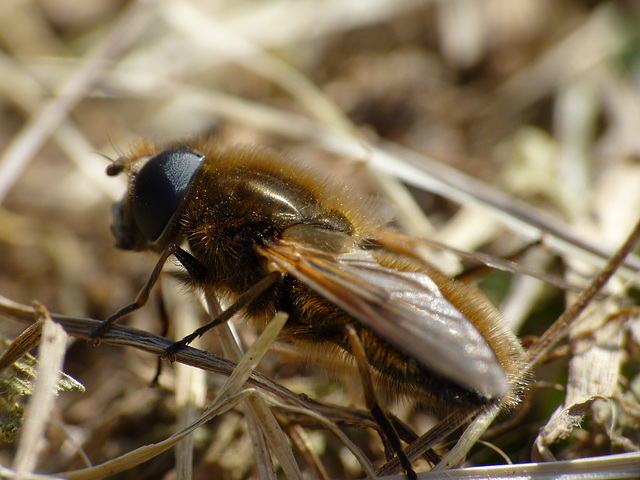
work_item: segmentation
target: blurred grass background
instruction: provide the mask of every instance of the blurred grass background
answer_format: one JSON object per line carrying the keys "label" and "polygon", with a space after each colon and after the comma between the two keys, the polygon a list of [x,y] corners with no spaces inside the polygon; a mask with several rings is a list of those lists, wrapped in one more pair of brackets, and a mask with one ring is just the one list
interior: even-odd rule
{"label": "blurred grass background", "polygon": [[[410,151],[416,158],[453,168],[556,218],[579,237],[610,252],[622,242],[640,213],[640,5],[635,1],[537,0],[360,1],[278,0],[204,1],[4,0],[0,10],[0,295],[28,305],[36,299],[53,312],[103,319],[133,299],[153,267],[154,257],[116,251],[109,231],[111,203],[124,193],[124,183],[103,174],[107,163],[142,135],[162,142],[197,134],[216,136],[220,142],[269,145],[349,183],[364,196],[376,195],[383,208],[396,211],[396,225],[414,234],[432,236],[452,246],[504,256],[532,242],[540,233],[503,220],[498,208],[467,200],[461,207],[456,193],[435,195],[426,183],[394,180],[396,165],[375,163],[379,151],[398,157]],[[86,394],[71,392],[58,397],[38,460],[38,471],[49,473],[81,468],[80,448],[95,464],[168,436],[176,428],[175,370],[166,364],[159,388],[148,388],[157,359],[133,350],[69,341],[64,370],[86,386]],[[638,449],[638,341],[640,330],[637,320],[624,320],[615,331],[625,332],[615,345],[622,358],[612,369],[616,388],[608,402],[567,439],[550,447],[559,460]],[[193,478],[255,478],[258,473],[239,409],[195,432]],[[565,295],[536,283],[493,274],[483,283],[520,335],[540,335],[564,308]],[[527,461],[538,430],[565,399],[568,351],[536,373],[541,382],[530,400],[528,415],[495,441],[517,462]],[[296,354],[277,346],[262,364],[262,370],[294,391],[340,405],[359,405],[359,397],[312,368],[302,368]],[[552,245],[519,258],[530,267],[554,272],[577,284],[594,273],[598,263]],[[308,430],[308,440],[332,478],[363,475],[338,441],[320,431]],[[170,451],[116,478],[176,478],[174,454]],[[378,465],[384,457],[376,435],[353,429],[348,432]],[[393,409],[421,434],[432,420],[404,402]],[[160,331],[154,302],[127,322],[145,330]],[[190,300],[187,292],[165,288],[173,317]],[[615,305],[595,307],[596,330],[620,307]],[[0,328],[4,337],[13,339],[24,326],[3,318]],[[0,442],[0,464],[11,465],[16,445]],[[503,463],[484,449],[470,458],[474,464]],[[222,379],[207,378],[209,400]],[[215,339],[204,338],[202,347],[218,353]],[[250,342],[253,334],[239,323],[242,337]],[[619,280],[616,292],[626,290]]]}

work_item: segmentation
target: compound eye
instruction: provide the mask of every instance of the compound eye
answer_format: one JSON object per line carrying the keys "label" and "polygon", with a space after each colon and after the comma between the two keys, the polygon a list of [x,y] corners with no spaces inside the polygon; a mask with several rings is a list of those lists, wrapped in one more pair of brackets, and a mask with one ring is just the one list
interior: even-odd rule
{"label": "compound eye", "polygon": [[159,239],[183,201],[190,186],[204,159],[204,154],[183,147],[163,152],[147,161],[136,175],[131,187],[132,211],[135,222],[140,232],[146,241],[153,242]]}

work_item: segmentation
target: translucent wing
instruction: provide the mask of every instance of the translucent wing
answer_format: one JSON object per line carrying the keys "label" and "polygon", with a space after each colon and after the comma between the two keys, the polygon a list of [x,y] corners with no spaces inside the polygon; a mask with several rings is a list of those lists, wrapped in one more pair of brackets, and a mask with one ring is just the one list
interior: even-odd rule
{"label": "translucent wing", "polygon": [[[436,285],[427,274],[419,272],[406,272],[381,266],[367,251],[357,248],[338,248],[344,253],[330,253],[325,249],[302,241],[284,239],[256,249],[279,269],[287,272],[348,313],[400,350],[415,359],[430,371],[486,398],[502,398],[508,391],[508,382],[503,368],[489,344],[472,323],[450,303],[446,300]],[[348,236],[334,232],[329,233],[325,230],[322,236],[343,236],[338,241],[348,245]]]}

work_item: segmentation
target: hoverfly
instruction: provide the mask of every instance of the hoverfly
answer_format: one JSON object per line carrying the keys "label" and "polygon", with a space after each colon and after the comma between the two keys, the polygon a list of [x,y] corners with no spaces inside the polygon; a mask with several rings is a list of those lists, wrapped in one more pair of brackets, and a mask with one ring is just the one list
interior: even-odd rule
{"label": "hoverfly", "polygon": [[[163,254],[147,285],[150,290],[167,258],[173,254],[186,270],[185,281],[196,287],[207,286],[235,300],[220,322],[242,309],[252,324],[260,329],[280,310],[290,315],[280,338],[334,369],[346,369],[354,364],[349,331],[357,335],[378,395],[411,397],[438,413],[496,402],[511,406],[517,404],[519,371],[522,365],[523,348],[486,299],[474,288],[450,279],[433,267],[376,247],[371,243],[385,228],[342,186],[331,183],[327,179],[270,150],[254,148],[219,149],[213,141],[193,140],[162,147],[142,142],[107,168],[109,176],[127,172],[130,187],[122,200],[114,205],[112,230],[119,249],[143,251],[148,250]],[[119,311],[93,333],[98,338],[111,323],[143,305],[147,299],[139,297],[137,302]],[[200,329],[176,344],[172,353],[205,331]]]}

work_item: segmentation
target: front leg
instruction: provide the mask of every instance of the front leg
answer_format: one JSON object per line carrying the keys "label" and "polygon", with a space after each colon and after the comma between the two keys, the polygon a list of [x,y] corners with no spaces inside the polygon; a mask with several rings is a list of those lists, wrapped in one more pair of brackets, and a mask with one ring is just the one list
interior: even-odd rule
{"label": "front leg", "polygon": [[134,302],[124,307],[111,316],[91,332],[90,336],[94,341],[95,344],[99,344],[100,339],[112,324],[116,322],[141,308],[148,302],[151,292],[159,277],[163,267],[169,257],[173,254],[187,271],[190,276],[197,280],[203,280],[206,276],[206,270],[203,264],[189,253],[181,248],[176,244],[171,243],[162,254],[152,272],[149,278],[138,294]]}

